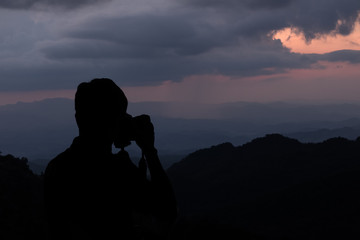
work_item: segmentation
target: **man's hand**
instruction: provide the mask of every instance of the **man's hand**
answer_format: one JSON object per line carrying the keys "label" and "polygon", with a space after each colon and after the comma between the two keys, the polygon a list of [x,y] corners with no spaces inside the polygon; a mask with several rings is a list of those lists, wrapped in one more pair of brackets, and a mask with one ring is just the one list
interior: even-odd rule
{"label": "man's hand", "polygon": [[154,133],[154,127],[152,123],[151,122],[150,116],[146,115],[141,115],[137,117],[136,118],[136,127],[135,131],[136,139],[136,143],[144,152],[148,150],[153,150],[154,148],[154,138],[155,140]]}

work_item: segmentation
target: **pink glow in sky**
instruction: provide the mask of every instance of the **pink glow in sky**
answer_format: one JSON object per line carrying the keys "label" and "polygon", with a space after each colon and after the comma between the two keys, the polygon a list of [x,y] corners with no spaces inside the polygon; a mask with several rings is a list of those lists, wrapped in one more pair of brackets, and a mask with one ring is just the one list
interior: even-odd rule
{"label": "pink glow in sky", "polygon": [[[252,77],[235,78],[221,75],[196,75],[187,77],[179,82],[166,81],[159,85],[154,86],[122,87],[130,102],[155,101],[165,101],[207,103],[218,103],[242,101],[268,102],[275,101],[323,101],[360,102],[360,68],[359,64],[351,64],[343,62],[319,62],[311,69],[306,69],[290,70],[285,73],[270,75],[264,75]],[[51,98],[63,97],[73,99],[75,94],[75,90],[58,90],[54,91],[14,92],[4,93],[0,93],[0,105],[15,103],[19,101],[28,102]]]}
{"label": "pink glow in sky", "polygon": [[304,53],[326,53],[346,49],[356,50],[360,50],[360,21],[358,20],[355,24],[354,30],[351,34],[346,36],[331,34],[324,36],[320,36],[308,43],[305,40],[304,34],[290,28],[286,28],[279,31],[272,38],[281,40],[282,44],[288,48],[293,52]]}
{"label": "pink glow in sky", "polygon": [[143,101],[173,101],[186,102],[209,103],[218,103],[242,101],[268,102],[275,101],[302,101],[302,100],[319,102],[334,101],[346,102],[347,101],[356,102],[360,101],[360,91],[359,66],[346,63],[338,63],[320,62],[314,69],[298,70],[292,70],[286,73],[271,75],[241,78],[234,78],[218,75],[213,75],[191,76],[178,83],[172,82],[164,82],[161,86],[141,87],[129,87],[124,89],[130,101],[134,102]]}

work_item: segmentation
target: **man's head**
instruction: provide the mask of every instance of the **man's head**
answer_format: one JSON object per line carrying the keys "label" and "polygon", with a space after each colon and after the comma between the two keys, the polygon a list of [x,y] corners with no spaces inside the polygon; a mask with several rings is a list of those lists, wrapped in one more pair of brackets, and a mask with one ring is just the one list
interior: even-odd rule
{"label": "man's head", "polygon": [[118,123],[121,117],[125,115],[126,113],[128,102],[126,97],[122,90],[110,79],[106,78],[99,79],[95,79],[89,82],[84,82],[79,85],[75,97],[76,120],[79,128],[80,135],[82,135],[105,138],[113,138]]}

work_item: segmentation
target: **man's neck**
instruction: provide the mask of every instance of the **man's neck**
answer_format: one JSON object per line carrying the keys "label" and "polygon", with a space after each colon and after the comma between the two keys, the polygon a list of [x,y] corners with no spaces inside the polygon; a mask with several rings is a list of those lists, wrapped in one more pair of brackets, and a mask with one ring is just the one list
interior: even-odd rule
{"label": "man's neck", "polygon": [[95,153],[104,154],[111,154],[112,152],[112,143],[109,141],[107,141],[102,138],[93,136],[82,135],[80,134],[78,138],[79,138],[81,144],[87,146],[86,148],[90,150]]}

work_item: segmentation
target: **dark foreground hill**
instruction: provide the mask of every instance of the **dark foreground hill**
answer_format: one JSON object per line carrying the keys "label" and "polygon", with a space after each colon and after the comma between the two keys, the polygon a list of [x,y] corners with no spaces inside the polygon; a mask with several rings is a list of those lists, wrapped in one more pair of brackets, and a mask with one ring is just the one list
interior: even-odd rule
{"label": "dark foreground hill", "polygon": [[170,168],[168,172],[173,184],[178,200],[181,214],[182,230],[188,233],[186,239],[197,239],[189,236],[210,236],[214,234],[219,236],[228,232],[235,232],[244,239],[360,239],[360,140],[352,141],[342,138],[335,138],[316,144],[304,144],[292,139],[275,134],[260,138],[239,147],[234,147],[231,143],[226,143],[206,149],[195,152]]}
{"label": "dark foreground hill", "polygon": [[[180,162],[169,168],[168,173],[172,181],[178,200],[181,215],[170,239],[182,240],[200,239],[280,239],[360,239],[360,139],[352,141],[342,138],[335,138],[316,144],[303,144],[296,140],[274,134],[257,139],[238,147],[227,143],[194,152]],[[30,171],[26,159],[21,159],[8,155],[4,156],[0,155],[0,239],[44,239],[44,225],[42,179]]]}
{"label": "dark foreground hill", "polygon": [[44,239],[44,226],[43,197],[43,185],[41,177],[33,174],[29,169],[26,158],[16,158],[11,155],[0,155],[0,239]]}

